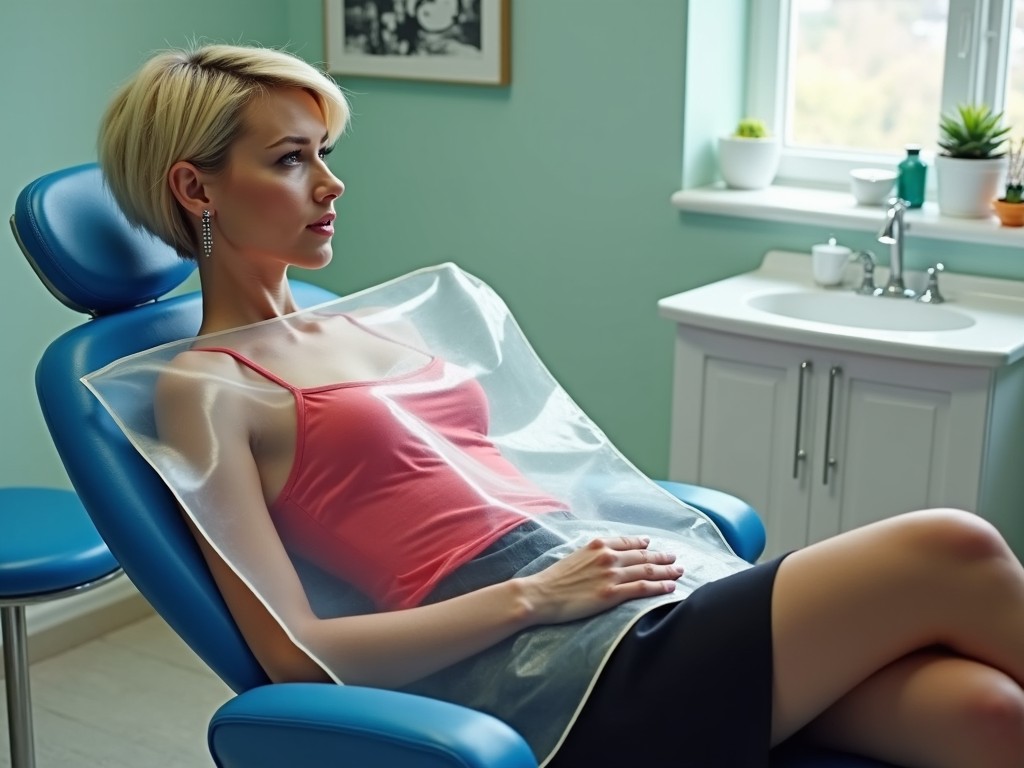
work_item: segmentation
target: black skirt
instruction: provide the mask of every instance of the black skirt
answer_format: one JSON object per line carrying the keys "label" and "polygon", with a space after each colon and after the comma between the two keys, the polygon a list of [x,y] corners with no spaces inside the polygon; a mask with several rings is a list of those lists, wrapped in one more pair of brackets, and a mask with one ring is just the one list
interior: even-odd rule
{"label": "black skirt", "polygon": [[664,764],[679,768],[767,768],[770,745],[772,694],[771,597],[780,557],[699,587],[684,601],[662,606],[642,616],[616,647],[574,725],[548,765],[552,768],[575,768],[586,766]]}

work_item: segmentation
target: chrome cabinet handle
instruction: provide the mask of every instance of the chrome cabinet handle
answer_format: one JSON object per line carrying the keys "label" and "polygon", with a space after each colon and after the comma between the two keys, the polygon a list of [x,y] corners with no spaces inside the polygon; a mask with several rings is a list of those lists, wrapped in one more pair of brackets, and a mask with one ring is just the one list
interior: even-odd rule
{"label": "chrome cabinet handle", "polygon": [[836,384],[838,379],[842,374],[842,367],[834,366],[830,369],[827,411],[827,415],[824,451],[823,485],[829,485],[829,469],[837,467],[838,461],[831,453],[833,417]]}
{"label": "chrome cabinet handle", "polygon": [[807,457],[806,451],[802,447],[802,416],[804,408],[803,402],[805,383],[805,378],[810,376],[812,369],[812,362],[808,360],[801,362],[798,377],[798,397],[796,417],[796,425],[795,448],[793,463],[793,478],[797,479],[799,475],[799,466],[801,461],[805,461]]}

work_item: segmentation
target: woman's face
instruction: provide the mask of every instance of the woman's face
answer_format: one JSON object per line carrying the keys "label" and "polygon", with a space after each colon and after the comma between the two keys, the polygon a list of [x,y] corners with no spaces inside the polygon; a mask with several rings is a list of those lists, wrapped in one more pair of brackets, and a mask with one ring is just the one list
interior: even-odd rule
{"label": "woman's face", "polygon": [[207,182],[206,188],[213,210],[214,258],[227,247],[249,258],[265,258],[307,268],[321,267],[330,261],[334,217],[334,202],[344,191],[344,185],[325,164],[327,133],[320,106],[308,92],[297,88],[279,88],[268,92],[248,105],[243,114],[243,132],[230,148],[226,168]]}

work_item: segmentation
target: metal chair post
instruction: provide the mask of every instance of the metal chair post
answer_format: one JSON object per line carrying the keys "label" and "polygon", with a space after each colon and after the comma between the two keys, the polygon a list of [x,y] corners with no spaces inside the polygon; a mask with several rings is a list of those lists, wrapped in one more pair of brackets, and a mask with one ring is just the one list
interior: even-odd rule
{"label": "metal chair post", "polygon": [[35,768],[34,740],[28,670],[27,636],[25,610],[25,605],[2,605],[0,609],[0,624],[2,628],[2,636],[11,760],[12,768]]}

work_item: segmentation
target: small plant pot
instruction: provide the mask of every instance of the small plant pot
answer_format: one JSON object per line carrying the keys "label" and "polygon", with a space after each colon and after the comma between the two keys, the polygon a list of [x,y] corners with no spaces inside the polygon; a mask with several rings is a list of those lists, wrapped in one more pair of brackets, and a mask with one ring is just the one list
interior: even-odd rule
{"label": "small plant pot", "polygon": [[937,197],[939,213],[944,216],[964,218],[986,218],[992,215],[991,201],[997,197],[1004,183],[1007,162],[1005,157],[985,159],[965,159],[940,155],[935,158],[937,177]]}
{"label": "small plant pot", "polygon": [[1008,202],[1003,199],[997,199],[993,201],[992,206],[1001,222],[1004,227],[1020,227],[1024,226],[1024,202]]}
{"label": "small plant pot", "polygon": [[720,138],[718,142],[719,160],[719,168],[727,186],[737,189],[761,189],[771,184],[778,170],[780,151],[779,141],[774,138],[742,138],[729,136]]}

